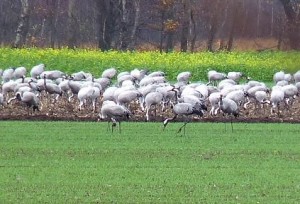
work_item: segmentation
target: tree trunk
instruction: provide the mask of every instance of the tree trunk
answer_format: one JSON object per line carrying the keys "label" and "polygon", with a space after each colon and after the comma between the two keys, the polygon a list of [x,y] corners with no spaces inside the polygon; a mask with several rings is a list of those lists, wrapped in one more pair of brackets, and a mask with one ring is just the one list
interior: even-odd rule
{"label": "tree trunk", "polygon": [[190,0],[184,0],[183,3],[183,13],[184,11],[182,25],[181,42],[181,50],[182,52],[186,52],[188,47],[188,37],[190,25],[191,10],[190,5]]}
{"label": "tree trunk", "polygon": [[173,32],[169,32],[167,35],[166,50],[166,52],[172,52],[174,48],[174,42],[173,44],[174,38],[174,34]]}
{"label": "tree trunk", "polygon": [[193,32],[191,42],[191,52],[194,52],[195,50],[195,46],[197,37],[196,26],[197,28],[196,23],[196,22],[194,18],[194,13],[191,9],[191,16],[192,32]]}
{"label": "tree trunk", "polygon": [[211,52],[215,51],[213,49],[213,44],[215,37],[217,29],[217,21],[216,17],[213,17],[213,20],[210,26],[209,32],[208,34],[207,49],[207,50]]}
{"label": "tree trunk", "polygon": [[106,51],[111,49],[112,47],[112,36],[113,38],[115,24],[114,23],[115,19],[112,6],[113,6],[113,2],[110,0],[96,0],[98,11],[97,19],[99,27],[98,38],[98,46],[102,51]]}
{"label": "tree trunk", "polygon": [[139,23],[140,13],[140,0],[134,0],[134,6],[135,14],[133,26],[130,37],[130,41],[128,47],[131,50],[133,50],[135,46],[136,40],[136,31]]}
{"label": "tree trunk", "polygon": [[26,42],[26,38],[29,28],[29,11],[30,13],[29,5],[29,1],[27,0],[21,0],[21,14],[19,24],[16,31],[16,37],[13,46],[14,48],[18,48],[22,47],[25,43]]}
{"label": "tree trunk", "polygon": [[299,0],[298,1],[288,0],[280,0],[283,5],[287,19],[287,33],[289,40],[289,44],[292,49],[296,50],[300,50],[300,14],[299,12],[300,8],[300,4]]}
{"label": "tree trunk", "polygon": [[76,33],[77,21],[75,11],[75,4],[76,0],[69,0],[68,7],[68,37],[67,41],[68,47],[73,49],[76,48]]}
{"label": "tree trunk", "polygon": [[128,46],[129,42],[128,41],[127,34],[128,36],[129,19],[129,12],[127,8],[127,0],[121,0],[121,20],[120,24],[119,41],[119,48],[122,50],[126,50]]}
{"label": "tree trunk", "polygon": [[51,4],[50,7],[52,9],[51,14],[49,20],[49,43],[51,48],[54,48],[57,36],[57,29],[58,15],[60,7],[60,1],[62,0],[53,0],[49,3]]}
{"label": "tree trunk", "polygon": [[226,47],[227,52],[228,51],[231,51],[233,47],[234,37],[236,30],[236,25],[239,17],[240,18],[242,17],[239,14],[241,7],[241,2],[237,1],[239,0],[234,0],[236,1],[232,2],[232,17],[230,30],[229,35],[228,43]]}
{"label": "tree trunk", "polygon": [[161,23],[160,38],[160,43],[159,48],[161,54],[163,51],[163,47],[164,33],[165,25],[164,27],[165,15],[165,11],[162,11],[161,18]]}
{"label": "tree trunk", "polygon": [[[173,24],[175,23],[174,16],[174,2],[172,2],[167,10],[166,15],[167,22],[166,31],[166,52],[170,52],[174,50],[174,35],[176,31],[172,28],[169,27],[171,26],[167,23]],[[172,25],[171,27],[173,27]]]}

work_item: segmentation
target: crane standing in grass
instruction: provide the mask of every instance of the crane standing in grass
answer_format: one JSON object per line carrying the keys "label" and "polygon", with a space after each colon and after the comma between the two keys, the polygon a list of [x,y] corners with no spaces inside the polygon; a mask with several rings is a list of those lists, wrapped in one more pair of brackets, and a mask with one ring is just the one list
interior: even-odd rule
{"label": "crane standing in grass", "polygon": [[[174,117],[165,119],[163,123],[164,126],[163,129],[164,130],[169,122],[175,120],[179,114],[180,115],[186,117],[194,114],[198,115],[202,117],[204,113],[203,109],[207,111],[207,107],[203,104],[201,104],[197,103],[193,105],[189,103],[187,103],[183,102],[185,103],[180,103],[176,104],[173,108]],[[183,128],[184,132],[184,136],[185,134],[185,127],[188,122],[190,122],[191,121],[186,119],[188,118],[185,118],[185,121],[183,125],[179,128],[178,133],[182,131]]]}
{"label": "crane standing in grass", "polygon": [[119,131],[121,134],[121,121],[123,120],[127,120],[131,114],[129,110],[123,106],[119,105],[112,101],[104,101],[99,114],[100,119],[104,119],[108,118],[108,130],[110,121],[112,121],[112,133],[115,126],[116,128],[117,121],[119,124]]}
{"label": "crane standing in grass", "polygon": [[[220,95],[220,102],[219,100],[220,109],[223,113],[229,115],[229,116],[233,115],[235,118],[239,116],[239,111],[238,106],[234,100],[228,98],[224,98],[223,95]],[[233,133],[232,117],[230,117],[231,121],[231,125],[232,131]]]}

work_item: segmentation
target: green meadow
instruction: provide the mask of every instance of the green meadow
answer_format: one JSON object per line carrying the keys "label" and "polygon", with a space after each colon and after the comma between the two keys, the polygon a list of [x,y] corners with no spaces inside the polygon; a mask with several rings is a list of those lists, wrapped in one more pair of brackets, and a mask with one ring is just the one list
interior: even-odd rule
{"label": "green meadow", "polygon": [[279,203],[300,203],[300,143],[299,124],[265,123],[234,123],[232,133],[230,123],[187,123],[185,136],[176,132],[183,123],[170,123],[164,132],[161,123],[144,123],[122,122],[122,132],[107,130],[107,122],[60,122],[0,121],[0,203]]}
{"label": "green meadow", "polygon": [[210,69],[226,73],[230,71],[241,71],[253,79],[268,82],[272,81],[273,74],[278,71],[282,70],[290,73],[294,73],[300,69],[300,52],[276,52],[272,51],[266,52],[218,52],[214,53],[208,52],[186,53],[177,52],[165,53],[160,53],[155,51],[143,52],[128,52],[112,51],[102,52],[95,50],[73,49],[40,49],[36,48],[20,49],[0,48],[0,69],[5,69],[9,67],[15,67],[24,66],[29,70],[35,65],[42,63],[46,64],[46,70],[51,70],[58,69],[68,74],[80,71],[91,72],[95,77],[99,77],[103,71],[108,68],[115,67],[119,72],[124,71],[129,71],[135,68],[144,69],[151,71],[163,71],[167,74],[167,78],[172,81],[176,80],[177,74],[183,71],[190,71],[192,74],[192,81],[203,81],[207,80],[207,73]]}

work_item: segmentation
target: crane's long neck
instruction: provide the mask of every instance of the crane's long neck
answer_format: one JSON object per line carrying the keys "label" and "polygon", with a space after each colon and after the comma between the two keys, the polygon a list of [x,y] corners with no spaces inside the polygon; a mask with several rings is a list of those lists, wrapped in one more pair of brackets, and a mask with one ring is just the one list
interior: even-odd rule
{"label": "crane's long neck", "polygon": [[175,96],[175,102],[177,105],[178,101],[178,97],[179,99],[178,95],[178,91],[174,89],[172,91],[174,92]]}
{"label": "crane's long neck", "polygon": [[29,81],[28,84],[31,89],[32,89],[32,83],[31,85],[32,81]]}
{"label": "crane's long neck", "polygon": [[223,106],[223,98],[222,100],[223,96],[220,96],[220,106]]}
{"label": "crane's long neck", "polygon": [[163,125],[164,125],[163,130],[164,130],[169,122],[175,120],[177,118],[177,114],[175,114],[173,118],[168,118],[164,120]]}
{"label": "crane's long neck", "polygon": [[44,85],[46,88],[46,77],[44,75]]}

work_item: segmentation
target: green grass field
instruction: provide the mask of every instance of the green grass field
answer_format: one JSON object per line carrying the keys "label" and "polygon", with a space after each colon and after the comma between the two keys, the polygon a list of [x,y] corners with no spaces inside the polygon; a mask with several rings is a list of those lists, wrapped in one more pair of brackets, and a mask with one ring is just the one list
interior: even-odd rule
{"label": "green grass field", "polygon": [[300,145],[299,124],[262,124],[234,123],[234,132],[231,132],[230,123],[189,123],[186,128],[186,135],[182,136],[175,132],[183,123],[170,123],[163,133],[161,123],[122,123],[122,133],[116,132],[112,133],[107,131],[107,123],[83,122],[34,122],[0,121],[0,203],[279,203],[300,203]]}
{"label": "green grass field", "polygon": [[212,53],[208,52],[186,53],[179,52],[161,53],[152,51],[146,52],[120,52],[116,51],[100,52],[96,50],[73,49],[40,49],[36,48],[20,49],[0,48],[0,69],[5,69],[9,67],[14,67],[25,66],[29,70],[35,65],[42,63],[46,64],[46,70],[51,70],[58,69],[68,74],[80,71],[90,72],[96,77],[100,77],[102,72],[108,68],[115,67],[119,72],[124,71],[129,71],[135,68],[144,69],[151,71],[164,71],[167,75],[167,79],[172,81],[176,80],[176,76],[183,71],[190,71],[192,75],[191,81],[203,81],[207,80],[207,73],[210,69],[226,73],[230,71],[240,71],[255,80],[271,81],[274,73],[281,70],[292,74],[299,70],[300,58],[300,52],[220,52]]}

